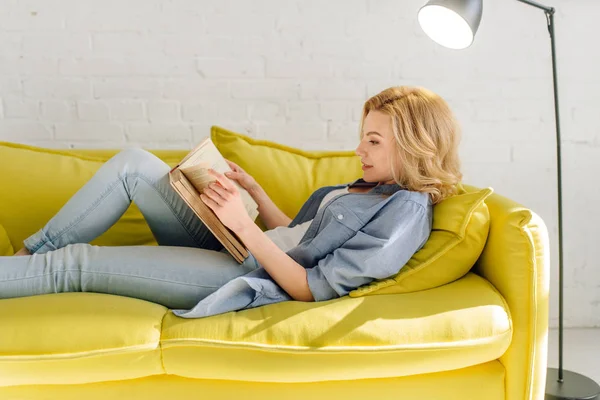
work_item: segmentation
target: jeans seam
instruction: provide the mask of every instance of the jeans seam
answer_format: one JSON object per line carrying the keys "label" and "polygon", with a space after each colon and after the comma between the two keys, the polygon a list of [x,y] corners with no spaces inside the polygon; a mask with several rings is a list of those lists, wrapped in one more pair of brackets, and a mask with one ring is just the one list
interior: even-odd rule
{"label": "jeans seam", "polygon": [[123,274],[102,272],[92,271],[84,271],[77,269],[68,269],[66,270],[53,272],[51,273],[32,276],[20,278],[8,279],[4,279],[3,282],[7,282],[12,281],[37,278],[49,276],[59,273],[75,271],[82,273],[117,276],[123,276],[135,278],[145,279],[162,282],[172,283],[181,285],[198,287],[214,289],[221,286],[214,286],[198,285],[189,283],[172,281],[168,280],[134,275]]}
{"label": "jeans seam", "polygon": [[[37,247],[36,251],[49,241],[53,243],[60,238],[78,223],[90,214],[94,209],[98,207],[102,200],[108,196],[120,182],[124,183],[124,177],[118,176],[119,181],[111,185],[103,192],[101,194],[96,202],[95,202],[80,216],[74,220],[66,227],[51,238],[46,233],[45,235],[48,239]],[[145,182],[156,192],[178,221],[183,228],[194,242],[201,247],[201,243],[196,238],[188,229],[185,223],[180,218],[178,214],[171,206],[161,192],[157,190],[147,177],[139,173],[127,175],[136,178],[140,178]]]}

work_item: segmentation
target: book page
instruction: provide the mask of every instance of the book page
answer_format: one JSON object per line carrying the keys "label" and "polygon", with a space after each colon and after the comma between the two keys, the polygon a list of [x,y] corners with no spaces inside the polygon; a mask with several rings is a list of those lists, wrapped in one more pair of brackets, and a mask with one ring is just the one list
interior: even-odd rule
{"label": "book page", "polygon": [[[222,174],[231,171],[231,169],[210,138],[206,138],[178,167],[199,193],[203,193],[204,189],[212,182],[217,180],[207,172],[209,167]],[[230,180],[236,187],[240,193],[245,208],[248,214],[253,221],[258,217],[258,206],[249,193],[234,180]]]}

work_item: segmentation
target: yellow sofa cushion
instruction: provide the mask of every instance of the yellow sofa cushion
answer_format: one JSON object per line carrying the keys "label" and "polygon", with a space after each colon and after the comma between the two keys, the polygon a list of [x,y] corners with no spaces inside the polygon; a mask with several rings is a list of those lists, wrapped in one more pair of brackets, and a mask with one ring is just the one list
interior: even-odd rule
{"label": "yellow sofa cushion", "polygon": [[356,297],[373,294],[405,293],[437,287],[453,281],[465,275],[473,266],[479,257],[486,243],[489,231],[490,219],[489,211],[485,201],[492,193],[492,189],[488,188],[467,193],[461,186],[461,193],[446,199],[433,207],[433,222],[432,231],[428,240],[425,244],[400,270],[397,274],[389,278],[373,282],[349,293],[350,297]]}
{"label": "yellow sofa cushion", "polygon": [[0,386],[38,384],[71,384],[132,379],[163,373],[160,345],[161,323],[167,309],[160,305],[132,298],[96,293],[61,293],[1,300],[0,317],[2,324],[0,331]]}
{"label": "yellow sofa cushion", "polygon": [[242,311],[223,314],[204,319],[182,320],[169,312],[165,318],[162,338],[163,360],[166,373],[197,379],[241,380],[259,382],[307,382],[395,377],[458,369],[494,360],[504,353],[510,343],[512,332],[508,308],[499,294],[486,280],[470,272],[464,277],[450,284],[430,290],[411,293],[337,299],[321,303],[285,302]]}
{"label": "yellow sofa cushion", "polygon": [[[0,141],[0,188],[6,190],[0,198],[0,222],[5,228],[13,248],[17,250],[21,248],[23,240],[43,227],[60,209],[76,191],[88,181],[102,164],[120,150],[57,150]],[[101,246],[122,245],[157,245],[138,207],[134,203],[119,221],[105,233],[90,243]],[[184,150],[150,150],[172,167],[188,153]]]}
{"label": "yellow sofa cushion", "polygon": [[[387,279],[377,281],[350,292],[351,298],[372,294],[403,293],[433,288],[457,280],[469,271],[481,253],[486,241],[489,230],[489,213],[485,200],[492,192],[491,188],[468,191],[461,186],[459,194],[447,199],[434,207],[432,235],[422,249],[413,256],[405,266],[398,265],[399,273]],[[289,217],[293,218],[306,200],[314,191],[323,186],[347,183],[362,177],[359,157],[352,151],[331,151],[309,152],[263,140],[257,140],[216,126],[211,129],[211,138],[221,153],[228,159],[239,165],[256,179],[276,205]],[[262,230],[267,229],[259,219]]]}
{"label": "yellow sofa cushion", "polygon": [[14,250],[7,233],[2,225],[0,225],[0,256],[11,256],[14,254]]}

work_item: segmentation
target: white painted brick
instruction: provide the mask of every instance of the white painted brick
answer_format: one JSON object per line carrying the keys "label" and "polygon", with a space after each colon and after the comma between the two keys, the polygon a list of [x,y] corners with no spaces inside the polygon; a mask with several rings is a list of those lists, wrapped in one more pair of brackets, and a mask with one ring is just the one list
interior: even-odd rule
{"label": "white painted brick", "polygon": [[286,105],[281,103],[276,102],[260,101],[254,101],[248,103],[248,118],[252,121],[259,122],[257,121],[270,122],[285,122],[286,112]]}
{"label": "white painted brick", "polygon": [[[283,2],[276,0],[254,0],[250,2],[235,0],[212,0],[202,2],[203,10],[210,8],[211,13],[220,14],[225,14],[230,15],[234,13],[237,15],[255,14],[262,15],[271,15],[284,14],[298,12],[298,1],[289,1]],[[194,0],[176,0],[167,4],[177,8],[185,7],[180,3],[192,3],[188,8],[197,7],[198,2]]]}
{"label": "white painted brick", "polygon": [[351,117],[351,110],[355,103],[356,102],[338,101],[328,101],[324,102],[320,102],[319,109],[319,113],[322,119],[327,120],[348,121]]}
{"label": "white painted brick", "polygon": [[157,99],[162,97],[161,92],[161,82],[155,79],[149,78],[114,78],[101,79],[92,81],[94,98],[99,99]]}
{"label": "white painted brick", "polygon": [[78,101],[77,106],[78,118],[83,121],[107,121],[110,119],[109,108],[106,103],[102,102],[94,101]]}
{"label": "white painted brick", "polygon": [[572,110],[573,125],[574,129],[570,132],[568,131],[562,134],[567,137],[583,140],[581,139],[596,140],[600,139],[600,124],[598,124],[599,112],[597,107],[590,105],[585,105],[583,106],[578,106]]}
{"label": "white painted brick", "polygon": [[5,12],[7,8],[3,7],[4,12],[0,13],[0,25],[3,30],[14,31],[19,31],[26,29],[29,31],[45,31],[60,30],[65,27],[65,17],[63,12],[51,11],[40,12],[32,11],[30,7],[24,7],[16,4],[12,9],[10,13]]}
{"label": "white painted brick", "polygon": [[23,78],[23,90],[26,97],[42,99],[46,99],[51,98],[68,100],[83,99],[87,99],[91,98],[91,84],[88,80],[65,78],[61,79],[57,78]]}
{"label": "white painted brick", "polygon": [[162,37],[157,35],[146,34],[139,32],[96,32],[92,34],[92,49],[95,56],[102,56],[106,57],[123,56],[131,57],[133,55],[139,55],[145,57],[153,56],[156,58],[161,58],[163,49]]}
{"label": "white painted brick", "polygon": [[203,103],[197,103],[185,104],[182,109],[182,115],[183,121],[195,123],[212,124],[218,124],[219,121],[230,121],[234,122],[245,121],[248,119],[248,113],[247,111],[248,103],[241,101],[226,100],[222,101],[214,101]]}
{"label": "white painted brick", "polygon": [[129,31],[133,32],[150,30],[160,24],[161,18],[160,8],[158,3],[153,1],[129,1],[127,4],[127,9],[123,8],[123,4],[117,1],[104,1],[101,3],[88,3],[82,2],[74,4],[68,14],[65,23],[67,30],[74,31],[94,32],[95,31]]}
{"label": "white painted brick", "polygon": [[231,94],[233,98],[244,99],[271,100],[277,100],[298,99],[300,92],[300,84],[293,82],[278,80],[262,80],[264,81],[246,82],[232,82],[231,87]]}
{"label": "white painted brick", "polygon": [[330,63],[326,61],[319,61],[299,58],[297,59],[272,59],[267,61],[266,68],[266,76],[269,78],[295,78],[300,77],[304,79],[313,78],[327,78],[333,76]]}
{"label": "white painted brick", "polygon": [[509,164],[511,160],[511,146],[508,144],[502,144],[480,139],[470,139],[472,140],[462,142],[459,151],[461,159],[466,163],[474,163],[484,168],[484,165],[495,163],[501,164],[502,163]]}
{"label": "white painted brick", "polygon": [[10,57],[0,57],[0,74],[5,75],[37,76],[56,76],[58,73],[58,59],[36,57],[22,56],[12,56]]}
{"label": "white painted brick", "polygon": [[339,3],[334,1],[324,2],[320,0],[303,0],[296,3],[297,5],[299,14],[311,16],[317,16],[327,18],[342,16],[346,18],[350,16],[363,15],[367,12],[367,7],[366,0],[347,0],[342,3]]}
{"label": "white painted brick", "polygon": [[52,126],[49,124],[34,122],[10,120],[0,120],[0,141],[8,141],[19,142],[23,140],[32,140],[37,139],[50,140],[52,139],[53,131]]}
{"label": "white painted brick", "polygon": [[127,127],[126,137],[128,142],[131,141],[135,142],[156,141],[189,141],[191,138],[191,130],[189,126],[173,123],[175,124],[159,123],[130,123]]}
{"label": "white painted brick", "polygon": [[23,36],[22,33],[12,32],[0,32],[0,43],[2,43],[3,50],[3,54],[5,55],[22,54],[22,40]]}
{"label": "white painted brick", "polygon": [[15,119],[22,119],[35,120],[39,119],[41,112],[40,107],[40,103],[38,100],[9,97],[5,97],[2,99],[4,114],[4,118]]}
{"label": "white painted brick", "polygon": [[327,139],[335,142],[352,143],[356,146],[358,146],[360,136],[359,133],[359,124],[352,122],[328,122],[328,128]]}
{"label": "white painted brick", "polygon": [[283,14],[278,17],[275,26],[276,31],[280,34],[294,34],[301,32],[314,37],[321,36],[340,36],[344,35],[345,23],[345,17],[338,13],[334,14],[327,14],[320,12],[307,12],[305,13],[299,13]]}
{"label": "white painted brick", "polygon": [[85,34],[79,33],[75,34],[71,33],[49,33],[46,32],[37,34],[24,35],[22,46],[24,55],[29,55],[53,57],[74,57],[91,55],[91,39],[89,34]]}
{"label": "white painted brick", "polygon": [[180,80],[169,80],[164,82],[163,87],[163,98],[184,101],[198,101],[202,99],[225,99],[230,98],[230,86],[229,82],[223,81],[203,81],[196,79],[184,79]]}
{"label": "white painted brick", "polygon": [[322,122],[325,118],[321,118],[320,109],[320,101],[290,101],[287,105],[287,112],[286,116],[291,121],[297,122],[306,121]]}
{"label": "white painted brick", "polygon": [[0,76],[0,96],[22,96],[23,92],[22,88],[21,79],[18,77],[14,77]]}
{"label": "white painted brick", "polygon": [[77,112],[77,107],[75,102],[45,100],[41,102],[42,119],[54,122],[64,122],[75,121],[78,119]]}
{"label": "white painted brick", "polygon": [[147,112],[148,118],[150,122],[167,122],[172,123],[181,122],[181,110],[180,103],[175,101],[157,101],[153,100],[146,103]]}
{"label": "white painted brick", "polygon": [[[403,20],[402,16],[396,13],[392,13],[383,17],[377,14],[359,14],[349,15],[345,20],[345,33],[351,38],[379,38],[388,35],[400,37],[409,33],[411,29],[410,26],[411,18]],[[392,43],[387,43],[389,47]],[[382,39],[381,42],[386,42]]]}
{"label": "white painted brick", "polygon": [[252,35],[265,35],[272,34],[275,27],[275,16],[270,15],[240,14],[214,14],[204,20],[207,35],[233,35],[237,36]]}
{"label": "white painted brick", "polygon": [[356,41],[343,37],[317,37],[308,37],[303,39],[303,44],[306,52],[316,59],[322,60],[329,59],[364,60],[364,49],[357,45]]}
{"label": "white painted brick", "polygon": [[333,76],[336,78],[344,78],[353,79],[357,78],[372,79],[370,78],[381,79],[390,78],[392,74],[392,68],[389,64],[385,63],[362,62],[350,63],[338,61],[332,64]]}
{"label": "white painted brick", "polygon": [[110,119],[114,121],[137,121],[146,119],[146,115],[144,110],[144,106],[142,101],[127,100],[110,100],[106,102],[109,109]]}
{"label": "white painted brick", "polygon": [[194,38],[194,40],[189,40],[189,35],[177,34],[169,34],[165,35],[160,35],[164,53],[169,56],[184,57],[198,56],[205,58],[219,58],[228,59],[241,57],[246,58],[275,55],[279,57],[284,57],[290,54],[296,55],[303,54],[303,38],[298,36],[288,37],[272,35],[262,36],[244,36],[200,35]]}
{"label": "white painted brick", "polygon": [[55,126],[55,136],[57,140],[95,141],[99,141],[121,143],[125,142],[124,129],[120,123],[104,122],[76,122],[58,123]]}
{"label": "white painted brick", "polygon": [[350,106],[350,112],[352,117],[352,121],[361,121],[363,112],[364,104],[367,101],[363,102],[359,102],[361,101],[354,103]]}
{"label": "white painted brick", "polygon": [[351,99],[360,100],[364,99],[366,92],[366,85],[362,83],[345,80],[315,80],[304,82],[301,86],[301,99],[339,100],[346,100]]}
{"label": "white painted brick", "polygon": [[279,124],[261,123],[257,123],[258,137],[262,139],[274,141],[283,144],[295,143],[302,142],[302,143],[325,139],[327,134],[327,122],[302,123],[297,123]]}
{"label": "white painted brick", "polygon": [[149,58],[98,58],[76,59],[66,59],[60,60],[60,74],[68,76],[107,77],[127,77],[165,76],[190,75],[194,73],[195,69],[194,62],[190,60],[175,59],[162,57],[153,59]]}
{"label": "white painted brick", "polygon": [[257,78],[265,76],[265,63],[263,58],[247,58],[242,59],[238,58],[223,59],[213,58],[199,58],[196,62],[197,73],[204,78]]}

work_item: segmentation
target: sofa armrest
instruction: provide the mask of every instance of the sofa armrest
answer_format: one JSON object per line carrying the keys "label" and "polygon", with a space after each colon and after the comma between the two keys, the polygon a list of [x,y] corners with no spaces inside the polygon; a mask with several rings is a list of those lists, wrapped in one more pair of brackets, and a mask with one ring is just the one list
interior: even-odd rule
{"label": "sofa armrest", "polygon": [[475,268],[477,272],[493,284],[506,300],[510,310],[513,327],[513,336],[510,347],[500,359],[506,370],[506,400],[540,400],[544,398],[547,361],[548,311],[549,305],[549,242],[547,229],[542,219],[532,211],[505,197],[494,194],[487,199],[491,220],[488,240]]}

